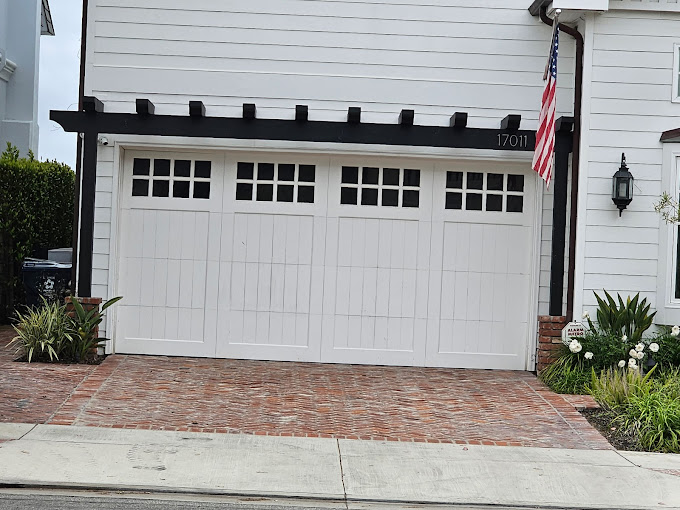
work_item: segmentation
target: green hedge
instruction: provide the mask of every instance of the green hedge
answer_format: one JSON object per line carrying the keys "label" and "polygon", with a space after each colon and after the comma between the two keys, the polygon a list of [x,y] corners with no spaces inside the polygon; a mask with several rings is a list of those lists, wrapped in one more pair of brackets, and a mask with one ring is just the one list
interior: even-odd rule
{"label": "green hedge", "polygon": [[23,298],[20,270],[23,259],[31,255],[35,248],[49,249],[72,246],[73,205],[75,176],[69,166],[53,161],[40,162],[30,152],[27,158],[20,158],[18,150],[8,144],[7,148],[0,158],[0,322],[6,322]]}

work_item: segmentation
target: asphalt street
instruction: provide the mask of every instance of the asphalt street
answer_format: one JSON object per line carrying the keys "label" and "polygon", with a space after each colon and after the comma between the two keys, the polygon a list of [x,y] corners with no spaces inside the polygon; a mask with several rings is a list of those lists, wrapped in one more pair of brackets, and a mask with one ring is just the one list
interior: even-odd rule
{"label": "asphalt street", "polygon": [[536,509],[540,507],[505,507],[443,505],[414,505],[354,503],[299,500],[275,500],[267,498],[233,498],[217,496],[158,494],[147,494],[104,492],[80,492],[31,489],[0,490],[0,509],[5,510],[144,510],[310,510],[350,509],[355,510],[419,509],[426,510],[444,509],[453,510],[523,510]]}

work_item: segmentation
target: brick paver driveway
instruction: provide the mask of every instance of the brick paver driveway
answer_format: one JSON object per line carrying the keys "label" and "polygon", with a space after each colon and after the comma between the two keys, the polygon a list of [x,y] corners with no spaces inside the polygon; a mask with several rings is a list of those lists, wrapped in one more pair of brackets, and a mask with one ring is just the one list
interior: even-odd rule
{"label": "brick paver driveway", "polygon": [[549,391],[531,374],[522,372],[338,365],[114,355],[97,367],[12,363],[6,353],[0,362],[0,421],[22,421],[95,426],[343,438],[598,449],[611,447],[564,398]]}

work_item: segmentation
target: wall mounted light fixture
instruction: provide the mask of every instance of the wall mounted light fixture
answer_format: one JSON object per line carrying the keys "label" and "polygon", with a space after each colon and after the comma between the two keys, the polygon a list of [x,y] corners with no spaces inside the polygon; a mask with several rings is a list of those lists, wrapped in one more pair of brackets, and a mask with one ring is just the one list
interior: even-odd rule
{"label": "wall mounted light fixture", "polygon": [[633,186],[634,178],[628,169],[624,153],[621,160],[621,166],[617,172],[613,175],[613,184],[612,199],[619,210],[619,214],[621,217],[622,212],[631,202],[633,198]]}

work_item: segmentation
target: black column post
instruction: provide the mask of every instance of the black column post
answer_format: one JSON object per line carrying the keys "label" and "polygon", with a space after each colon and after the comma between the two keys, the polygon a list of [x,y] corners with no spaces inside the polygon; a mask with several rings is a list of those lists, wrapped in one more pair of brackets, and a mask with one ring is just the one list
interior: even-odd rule
{"label": "black column post", "polygon": [[78,289],[77,296],[82,297],[91,297],[92,266],[93,252],[96,175],[97,151],[97,144],[98,132],[89,131],[84,133],[83,151],[80,223],[78,276]]}
{"label": "black column post", "polygon": [[569,156],[571,152],[571,127],[566,119],[564,123],[558,123],[556,131],[555,159],[554,176],[553,180],[554,192],[551,258],[549,313],[552,316],[563,316],[564,277],[566,245],[565,247],[566,233],[568,173],[569,163]]}

